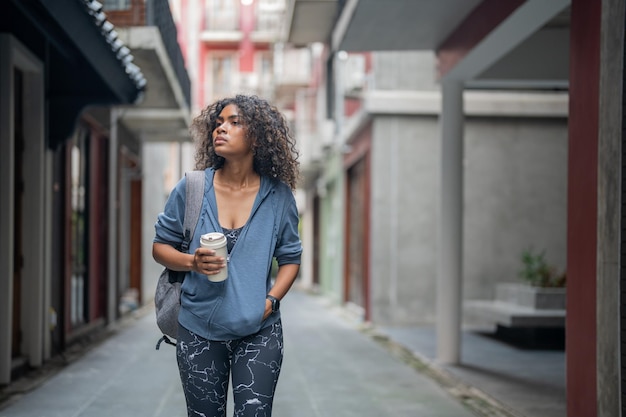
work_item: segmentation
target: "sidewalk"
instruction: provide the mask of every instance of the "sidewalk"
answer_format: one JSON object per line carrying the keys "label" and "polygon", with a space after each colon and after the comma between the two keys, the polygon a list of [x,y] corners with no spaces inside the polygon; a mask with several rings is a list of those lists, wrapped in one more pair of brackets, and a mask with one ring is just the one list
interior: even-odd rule
{"label": "sidewalk", "polygon": [[[475,415],[454,396],[454,387],[443,388],[429,376],[419,372],[365,332],[321,298],[292,290],[282,304],[286,354],[274,404],[274,417],[403,417],[470,417]],[[173,347],[163,345],[158,352],[154,348],[159,335],[155,325],[153,311],[148,308],[82,357],[47,378],[35,388],[0,405],[0,417],[137,417],[186,416],[184,400],[178,377]],[[232,415],[232,406],[228,406],[228,416]]]}
{"label": "sidewalk", "polygon": [[434,373],[436,378],[455,386],[457,390],[463,388],[474,393],[477,398],[483,398],[490,402],[491,406],[500,410],[500,415],[519,417],[566,417],[565,352],[560,350],[523,349],[495,339],[486,334],[474,331],[462,331],[461,364],[444,366],[435,364],[436,350],[436,338],[435,329],[431,327],[380,328],[376,330],[392,344],[400,347]]}

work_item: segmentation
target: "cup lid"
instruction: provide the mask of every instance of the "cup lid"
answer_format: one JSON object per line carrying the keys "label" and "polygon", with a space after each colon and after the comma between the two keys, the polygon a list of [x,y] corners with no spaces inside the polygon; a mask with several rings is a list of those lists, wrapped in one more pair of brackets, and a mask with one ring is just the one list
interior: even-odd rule
{"label": "cup lid", "polygon": [[226,239],[225,235],[224,234],[217,232],[213,232],[202,235],[201,238],[202,241],[214,243],[215,242],[220,242]]}

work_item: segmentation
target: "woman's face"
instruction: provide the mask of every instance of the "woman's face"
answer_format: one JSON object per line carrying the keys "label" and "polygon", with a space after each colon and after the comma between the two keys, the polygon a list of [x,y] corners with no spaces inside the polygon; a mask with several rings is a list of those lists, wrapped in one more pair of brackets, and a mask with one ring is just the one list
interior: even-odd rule
{"label": "woman's face", "polygon": [[225,158],[244,157],[252,154],[250,141],[246,139],[247,129],[243,123],[243,118],[240,116],[238,107],[232,103],[223,108],[216,121],[216,126],[212,133],[213,145],[216,154]]}

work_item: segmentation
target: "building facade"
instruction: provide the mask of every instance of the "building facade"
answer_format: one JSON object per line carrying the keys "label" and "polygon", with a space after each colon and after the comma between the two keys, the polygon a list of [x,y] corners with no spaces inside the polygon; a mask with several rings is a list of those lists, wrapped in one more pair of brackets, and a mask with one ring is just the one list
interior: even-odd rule
{"label": "building facade", "polygon": [[193,114],[197,114],[204,107],[219,98],[238,93],[250,93],[274,100],[275,79],[275,47],[281,38],[282,19],[285,14],[286,5],[284,0],[179,0],[171,2],[177,16],[183,49],[191,77],[195,86],[193,100]]}
{"label": "building facade", "polygon": [[[295,0],[290,3],[289,40],[295,44],[322,42],[325,46],[325,106],[319,119],[331,120],[333,135],[309,170],[307,204],[314,212],[309,221],[314,251],[310,280],[339,303],[356,306],[355,313],[376,323],[433,322],[437,331],[437,361],[450,364],[462,363],[460,329],[466,317],[462,307],[466,300],[489,297],[497,281],[514,280],[520,252],[527,246],[543,248],[556,266],[567,271],[566,351],[567,415],[612,416],[624,414],[623,331],[623,308],[620,239],[621,164],[624,33],[624,1],[528,1],[399,2],[387,5],[374,0],[315,2]],[[344,87],[353,81],[344,77],[353,55],[372,54],[371,68],[357,112],[353,108],[355,95]],[[315,30],[305,22],[333,21],[332,27]],[[401,54],[397,51],[425,51],[429,59],[414,53]],[[419,84],[422,80],[435,80],[436,88]],[[400,27],[404,30],[371,30],[373,25],[384,28]]]}
{"label": "building facade", "polygon": [[[436,306],[432,294],[436,291],[438,195],[439,191],[440,150],[437,141],[441,96],[432,73],[433,57],[429,52],[405,51],[346,55],[339,63],[351,80],[336,83],[346,85],[340,133],[317,157],[318,171],[304,170],[313,177],[305,181],[312,202],[321,199],[318,227],[327,238],[322,239],[317,276],[324,292],[340,302],[349,304],[365,319],[383,325],[411,325],[434,323]],[[465,275],[464,290],[466,299],[492,298],[497,281],[516,281],[524,248],[539,247],[548,253],[553,264],[563,271],[565,263],[567,95],[563,93],[481,92],[466,92],[465,223],[466,250],[464,254]],[[299,138],[304,139],[300,133],[306,126],[296,125]],[[346,242],[341,251],[336,249],[337,242]],[[507,231],[497,235],[494,230]]]}
{"label": "building facade", "polygon": [[[4,197],[0,213],[1,247],[0,267],[6,279],[2,281],[2,312],[0,316],[0,384],[8,384],[24,370],[36,368],[77,341],[113,323],[141,302],[141,296],[142,142],[146,136],[145,120],[154,116],[154,106],[178,126],[171,129],[178,134],[188,119],[189,103],[178,99],[170,109],[165,86],[170,90],[189,91],[188,78],[158,76],[172,71],[173,53],[160,54],[165,60],[144,60],[166,50],[145,46],[131,50],[130,45],[136,37],[122,39],[124,29],[111,19],[101,2],[91,1],[10,1],[4,5],[0,25],[1,81],[3,94],[0,115],[2,126],[0,141],[2,178],[0,188]],[[159,9],[158,1],[142,2],[146,18],[135,25],[156,27],[157,40],[168,45],[163,14],[172,18],[168,7]],[[130,8],[137,5],[127,2],[116,6]],[[169,49],[175,51],[176,33]]]}

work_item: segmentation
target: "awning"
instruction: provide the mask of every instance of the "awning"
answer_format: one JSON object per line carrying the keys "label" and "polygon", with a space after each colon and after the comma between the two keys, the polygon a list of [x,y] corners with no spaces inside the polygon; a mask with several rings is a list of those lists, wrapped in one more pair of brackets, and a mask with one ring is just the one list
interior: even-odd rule
{"label": "awning", "polygon": [[131,51],[118,39],[114,26],[107,20],[100,3],[94,0],[10,0],[3,7],[3,12],[0,18],[0,31],[10,33],[36,55],[46,68],[46,90],[48,129],[48,146],[54,147],[66,140],[71,134],[82,111],[89,106],[106,106],[135,104],[141,97],[147,81],[140,70],[134,63]]}
{"label": "awning", "polygon": [[[95,0],[38,0],[57,24],[63,37],[60,41],[73,46],[78,54],[77,56],[66,49],[70,54],[66,57],[68,61],[83,60],[110,91],[120,104],[130,104],[136,102],[146,82],[141,71],[133,62],[133,57],[130,50],[119,40],[113,24],[107,20],[102,8],[102,4]],[[76,78],[64,77],[68,87],[76,84]],[[65,71],[76,76],[81,76],[68,68]]]}
{"label": "awning", "polygon": [[333,51],[355,51],[431,50],[438,55],[439,76],[452,74],[454,78],[466,80],[466,88],[514,88],[567,89],[569,38],[569,0],[519,0],[503,2],[496,0],[395,0],[391,3],[377,0],[346,0],[335,25],[330,44]]}

